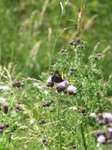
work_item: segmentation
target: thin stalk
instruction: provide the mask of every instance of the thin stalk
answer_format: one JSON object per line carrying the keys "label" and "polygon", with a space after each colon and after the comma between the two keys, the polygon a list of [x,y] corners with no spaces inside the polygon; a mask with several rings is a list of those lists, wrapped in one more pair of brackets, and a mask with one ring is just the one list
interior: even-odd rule
{"label": "thin stalk", "polygon": [[62,146],[61,133],[61,127],[60,122],[61,124],[60,115],[60,99],[58,99],[58,126],[59,138],[60,146],[60,150],[62,150]]}
{"label": "thin stalk", "polygon": [[63,11],[65,7],[65,4],[64,6],[61,13],[59,20],[57,31],[55,38],[55,39],[52,52],[51,57],[51,61],[50,59],[48,71],[50,71],[50,68],[52,64],[53,56],[56,44],[58,37],[60,27],[63,14]]}
{"label": "thin stalk", "polygon": [[87,150],[87,146],[85,136],[84,134],[83,123],[80,124],[81,129],[81,133],[83,141],[83,143],[85,150]]}

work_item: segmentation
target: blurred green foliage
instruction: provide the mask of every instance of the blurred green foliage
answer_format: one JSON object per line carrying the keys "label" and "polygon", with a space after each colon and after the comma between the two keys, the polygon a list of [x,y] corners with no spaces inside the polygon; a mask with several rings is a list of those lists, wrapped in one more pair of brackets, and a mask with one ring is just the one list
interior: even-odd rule
{"label": "blurred green foliage", "polygon": [[[16,69],[16,73],[21,72],[23,77],[27,77],[29,76],[38,78],[40,73],[44,71],[48,70],[49,65],[57,31],[60,16],[61,12],[60,0],[34,0],[30,1],[22,0],[1,0],[0,3],[1,8],[0,11],[0,23],[1,21],[0,30],[0,61],[1,65],[6,66],[11,62],[13,62],[13,65],[17,65]],[[105,55],[105,58],[102,64],[104,69],[103,72],[106,80],[111,72],[112,64],[112,41],[111,43],[112,35],[112,15],[111,11],[112,5],[112,1],[108,0],[92,0],[90,1],[86,1],[85,9],[84,11],[83,34],[82,36],[85,41],[87,41],[85,54],[86,54],[85,62],[88,62],[88,57],[92,52],[95,45],[99,42],[96,53],[100,52],[101,53],[103,52]],[[64,10],[59,31],[60,35],[56,43],[54,57],[61,48],[67,48],[68,43],[71,38],[76,39],[77,35],[77,22],[81,4],[81,0],[79,1],[69,0],[69,1]],[[105,49],[109,49],[105,54],[104,52]]]}

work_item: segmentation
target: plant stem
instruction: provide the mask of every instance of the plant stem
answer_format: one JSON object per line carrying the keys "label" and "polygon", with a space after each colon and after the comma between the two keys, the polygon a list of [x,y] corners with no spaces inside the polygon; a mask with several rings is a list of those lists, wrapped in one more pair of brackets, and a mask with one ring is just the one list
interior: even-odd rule
{"label": "plant stem", "polygon": [[58,25],[57,32],[56,34],[54,43],[52,52],[51,57],[51,61],[50,59],[48,71],[50,71],[50,68],[52,64],[53,56],[56,44],[57,41],[59,37],[58,36],[61,23],[62,18],[63,16],[63,12],[65,8],[65,4],[63,7],[63,9],[61,13]]}
{"label": "plant stem", "polygon": [[87,146],[85,136],[84,134],[83,123],[80,124],[81,129],[81,133],[83,141],[83,143],[85,150],[87,150]]}
{"label": "plant stem", "polygon": [[60,146],[60,150],[62,150],[62,146],[61,137],[61,131],[60,118],[60,99],[58,99],[58,128],[59,136]]}

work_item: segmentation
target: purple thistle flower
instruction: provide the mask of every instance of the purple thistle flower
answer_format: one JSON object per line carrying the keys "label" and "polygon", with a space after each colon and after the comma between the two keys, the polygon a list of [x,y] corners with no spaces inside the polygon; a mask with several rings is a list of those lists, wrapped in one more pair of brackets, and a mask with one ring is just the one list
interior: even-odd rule
{"label": "purple thistle flower", "polygon": [[66,85],[65,86],[70,83],[66,80],[62,81],[61,84],[62,82]]}
{"label": "purple thistle flower", "polygon": [[20,88],[21,86],[21,84],[18,80],[16,83],[17,88]]}
{"label": "purple thistle flower", "polygon": [[108,128],[108,132],[112,134],[112,128],[110,128],[112,127]]}
{"label": "purple thistle flower", "polygon": [[0,125],[0,129],[2,129],[6,126],[3,124],[2,124]]}
{"label": "purple thistle flower", "polygon": [[107,141],[107,136],[105,132],[106,131],[99,131],[98,129],[97,134],[97,141],[100,143],[105,144]]}
{"label": "purple thistle flower", "polygon": [[105,112],[101,115],[103,115],[103,117],[105,120],[107,124],[111,122],[112,122],[112,114],[107,112]]}
{"label": "purple thistle flower", "polygon": [[77,94],[76,90],[77,90],[75,86],[71,85],[69,86],[68,87],[68,93],[71,95],[76,95]]}
{"label": "purple thistle flower", "polygon": [[105,135],[102,134],[98,136],[97,139],[98,142],[104,144],[106,143],[107,139]]}
{"label": "purple thistle flower", "polygon": [[49,101],[45,103],[44,102],[43,107],[49,107],[51,105],[51,101]]}
{"label": "purple thistle flower", "polygon": [[68,43],[71,45],[73,45],[74,41],[75,40],[72,40]]}
{"label": "purple thistle flower", "polygon": [[5,114],[7,114],[8,110],[8,104],[5,102],[3,105],[3,109]]}
{"label": "purple thistle flower", "polygon": [[64,49],[62,48],[60,52],[63,54],[64,53]]}
{"label": "purple thistle flower", "polygon": [[80,42],[80,38],[77,38],[76,41],[77,44],[81,43]]}
{"label": "purple thistle flower", "polygon": [[65,83],[63,82],[61,82],[57,84],[56,88],[59,93],[65,90]]}
{"label": "purple thistle flower", "polygon": [[54,86],[54,82],[52,81],[52,77],[49,77],[47,80],[47,86],[49,87],[53,87]]}
{"label": "purple thistle flower", "polygon": [[16,111],[16,112],[20,110],[21,110],[21,108],[18,104],[15,109]]}
{"label": "purple thistle flower", "polygon": [[15,87],[19,88],[24,86],[24,82],[20,83],[22,82],[16,81],[18,82],[14,82],[13,81],[12,86]]}

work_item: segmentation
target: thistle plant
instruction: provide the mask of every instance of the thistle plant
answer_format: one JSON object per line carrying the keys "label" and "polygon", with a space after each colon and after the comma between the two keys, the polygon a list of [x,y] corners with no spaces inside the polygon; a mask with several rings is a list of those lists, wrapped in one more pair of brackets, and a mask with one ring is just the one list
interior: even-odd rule
{"label": "thistle plant", "polygon": [[[32,148],[44,149],[45,147],[48,149],[78,149],[76,150],[85,149],[97,149],[97,143],[100,143],[100,148],[103,150],[105,145],[109,144],[108,148],[111,148],[111,117],[109,120],[107,111],[111,110],[111,104],[106,97],[107,95],[107,90],[109,87],[107,83],[104,83],[102,72],[102,68],[100,64],[104,56],[98,53],[93,52],[89,58],[87,64],[84,63],[84,52],[86,49],[86,44],[84,40],[80,40],[80,38],[76,38],[76,39],[69,42],[69,47],[67,50],[62,48],[58,54],[58,58],[55,57],[55,63],[51,67],[51,71],[41,74],[41,81],[31,78],[26,78],[21,82],[16,80],[14,83],[10,77],[8,92],[4,91],[1,92],[1,95],[6,97],[6,100],[2,99],[1,108],[1,126],[0,131],[3,136],[2,137],[0,142],[4,149],[3,141],[8,141],[7,146],[10,150],[10,142],[16,143],[19,141],[20,146],[23,148],[28,146]],[[105,128],[105,123],[107,123],[109,127]],[[17,147],[14,143],[13,148]],[[99,121],[97,118],[98,115]],[[33,145],[30,144],[33,142]],[[103,130],[101,129],[103,126]]]}
{"label": "thistle plant", "polygon": [[[89,128],[93,128],[93,130],[96,130],[97,126],[96,117],[95,113],[96,114],[106,109],[109,109],[110,102],[106,100],[105,95],[106,97],[106,87],[104,83],[103,84],[102,72],[100,63],[104,57],[100,54],[91,53],[93,54],[88,58],[90,58],[87,65],[83,62],[85,46],[85,42],[80,40],[80,38],[77,38],[76,41],[72,40],[70,42],[70,46],[68,50],[61,49],[59,53],[60,57],[59,57],[55,59],[56,63],[52,66],[54,73],[57,69],[60,73],[65,74],[65,78],[62,82],[58,83],[54,83],[52,80],[52,76],[48,77],[47,84],[49,93],[47,96],[48,100],[50,97],[51,101],[51,105],[50,108],[53,104],[55,107],[55,112],[57,108],[57,119],[56,123],[58,126],[58,139],[60,144],[59,149],[63,149],[64,148],[66,144],[66,140],[65,133],[67,132],[71,133],[70,138],[71,136],[71,144],[73,145],[75,144],[77,148],[81,149],[83,147],[85,150],[93,148],[88,143],[92,142],[93,139],[96,140],[92,137],[91,140],[87,139],[86,136],[89,135]],[[72,51],[74,53],[74,57],[72,57],[68,54]],[[71,117],[71,120],[68,124],[68,118]],[[79,138],[82,138],[82,142],[80,144]],[[106,107],[105,105],[106,102]],[[69,115],[71,114],[72,116]],[[80,132],[81,134],[78,133]]]}
{"label": "thistle plant", "polygon": [[106,144],[111,150],[112,146],[111,144],[112,140],[112,114],[106,112],[111,111],[112,106],[110,102],[107,98],[107,89],[109,89],[108,83],[105,83],[103,78],[101,62],[104,57],[101,53],[96,54],[94,50],[89,58],[87,63],[84,62],[85,53],[87,44],[81,35],[82,31],[83,18],[80,16],[83,15],[83,6],[82,8],[83,0],[81,6],[81,12],[79,13],[78,24],[78,32],[80,32],[80,36],[75,38],[68,41],[69,47],[67,48],[59,48],[61,49],[59,53],[56,53],[57,57],[54,54],[54,50],[56,46],[56,42],[60,35],[59,33],[59,29],[64,11],[64,9],[68,1],[64,4],[60,3],[62,11],[61,14],[58,27],[55,41],[53,47],[53,49],[48,71],[42,73],[39,80],[32,78],[23,78],[21,82],[15,75],[5,68],[0,75],[1,82],[2,88],[1,86],[0,109],[0,121],[0,132],[1,136],[0,143],[0,149],[24,149],[41,150],[45,149],[52,150],[62,150],[66,149],[81,150],[96,150],[100,148],[102,150],[107,150]]}

